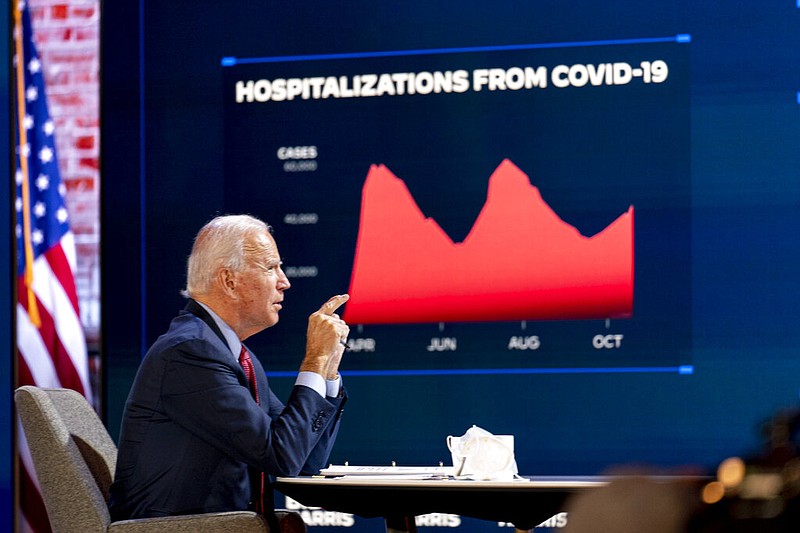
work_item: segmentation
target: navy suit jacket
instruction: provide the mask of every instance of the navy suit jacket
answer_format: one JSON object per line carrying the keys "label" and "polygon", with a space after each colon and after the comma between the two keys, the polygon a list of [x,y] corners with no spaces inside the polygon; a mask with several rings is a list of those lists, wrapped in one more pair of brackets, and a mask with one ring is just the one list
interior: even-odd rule
{"label": "navy suit jacket", "polygon": [[285,405],[270,390],[265,372],[257,358],[253,357],[261,405],[251,397],[245,374],[210,315],[191,299],[186,307],[172,322],[168,331],[157,340],[143,359],[126,403],[122,422],[116,471],[109,504],[112,520],[184,514],[252,509],[251,471],[264,471],[270,476],[291,476],[316,473],[325,466],[337,432],[345,396],[343,389],[338,398],[324,398],[308,387],[295,385]]}

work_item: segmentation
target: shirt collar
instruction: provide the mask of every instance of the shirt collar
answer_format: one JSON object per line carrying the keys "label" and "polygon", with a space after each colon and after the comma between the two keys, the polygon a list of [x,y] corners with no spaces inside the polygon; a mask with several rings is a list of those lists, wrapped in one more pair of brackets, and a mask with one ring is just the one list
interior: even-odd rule
{"label": "shirt collar", "polygon": [[203,303],[198,301],[197,303],[203,307],[207,311],[221,331],[232,353],[236,357],[238,357],[241,350],[242,343],[231,327],[226,323],[208,306]]}

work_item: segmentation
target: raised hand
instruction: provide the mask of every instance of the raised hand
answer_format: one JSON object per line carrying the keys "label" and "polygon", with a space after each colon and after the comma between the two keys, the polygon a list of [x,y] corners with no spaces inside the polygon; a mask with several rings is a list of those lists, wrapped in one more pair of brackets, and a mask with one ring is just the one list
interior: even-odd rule
{"label": "raised hand", "polygon": [[322,305],[320,309],[310,315],[308,323],[306,349],[305,357],[299,370],[315,372],[328,379],[335,379],[338,375],[338,369],[346,344],[349,328],[345,322],[336,314],[336,310],[350,298],[348,294],[334,296]]}

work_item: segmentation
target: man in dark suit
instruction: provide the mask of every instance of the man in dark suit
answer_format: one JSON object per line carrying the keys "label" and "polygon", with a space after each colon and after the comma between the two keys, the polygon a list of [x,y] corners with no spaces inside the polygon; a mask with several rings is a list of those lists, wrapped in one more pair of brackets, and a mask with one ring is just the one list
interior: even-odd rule
{"label": "man in dark suit", "polygon": [[269,516],[273,508],[270,477],[317,473],[326,463],[336,435],[345,396],[338,370],[349,328],[334,312],[348,299],[347,295],[334,296],[309,317],[306,351],[296,383],[285,405],[270,390],[264,370],[256,357],[250,356],[241,341],[276,323],[289,282],[282,269],[280,256],[269,227],[256,218],[236,215],[215,218],[198,233],[187,266],[187,306],[171,323],[168,331],[153,344],[141,364],[124,410],[115,479],[111,488],[110,509],[112,520],[158,516],[251,509]]}

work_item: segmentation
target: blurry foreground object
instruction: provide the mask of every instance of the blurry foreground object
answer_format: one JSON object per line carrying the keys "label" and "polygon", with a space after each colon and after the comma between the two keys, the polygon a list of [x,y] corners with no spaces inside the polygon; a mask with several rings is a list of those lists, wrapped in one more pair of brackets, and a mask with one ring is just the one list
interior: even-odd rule
{"label": "blurry foreground object", "polygon": [[720,463],[714,480],[705,485],[701,496],[705,507],[693,520],[691,531],[701,533],[731,532],[736,533],[764,533],[800,531],[800,458],[798,454],[798,430],[800,426],[800,410],[793,409],[779,412],[762,427],[763,447],[761,454],[748,458],[731,457]]}
{"label": "blurry foreground object", "polygon": [[614,476],[608,486],[576,496],[567,503],[568,521],[565,533],[601,532],[606,533],[771,533],[800,532],[800,410],[792,409],[779,412],[762,427],[763,446],[761,452],[748,458],[730,457],[720,463],[714,476],[676,481],[668,476],[655,476],[640,474]]}
{"label": "blurry foreground object", "polygon": [[664,481],[656,477],[637,476],[616,478],[606,487],[593,491],[584,492],[569,501],[567,507],[568,523],[564,533],[678,533],[686,531],[695,504],[697,491],[694,483],[679,481]]}

